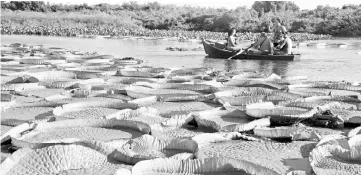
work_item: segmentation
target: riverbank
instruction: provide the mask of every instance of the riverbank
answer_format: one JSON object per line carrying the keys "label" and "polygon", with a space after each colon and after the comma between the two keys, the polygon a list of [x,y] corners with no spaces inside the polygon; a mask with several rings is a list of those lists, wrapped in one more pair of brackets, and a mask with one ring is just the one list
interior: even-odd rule
{"label": "riverbank", "polygon": [[[130,21],[130,18],[102,13],[89,14],[79,13],[51,13],[29,12],[8,12],[1,12],[1,35],[28,35],[51,36],[76,37],[91,36],[89,37],[102,36],[111,36],[112,38],[123,37],[142,37],[165,38],[175,38],[184,37],[185,40],[194,39],[198,40],[202,38],[217,40],[223,40],[228,37],[226,32],[199,31],[177,30],[154,30],[148,29],[139,24]],[[306,33],[291,33],[291,38],[295,41],[318,40],[323,40],[332,38],[331,35],[322,35]],[[259,33],[253,33],[249,32],[243,33],[238,32],[238,37],[244,40],[252,40],[258,37]]]}
{"label": "riverbank", "polygon": [[9,18],[13,25],[20,24],[26,26],[59,26],[86,29],[90,29],[97,26],[108,28],[114,27],[119,28],[133,29],[144,28],[154,30],[171,30],[227,32],[230,28],[234,28],[239,32],[251,32],[256,33],[273,30],[272,29],[277,21],[281,22],[291,33],[301,33],[328,34],[334,36],[349,36],[356,37],[361,35],[359,22],[361,18],[359,11],[361,6],[355,5],[345,5],[341,8],[325,6],[319,6],[315,9],[305,10],[300,10],[296,3],[289,1],[255,1],[251,8],[246,8],[241,6],[233,9],[197,7],[191,6],[163,5],[156,2],[151,2],[142,4],[135,2],[127,2],[120,4],[108,4],[104,3],[91,5],[85,4],[55,4],[38,1],[29,2],[25,1],[11,1],[9,2],[2,2],[1,9],[2,7],[1,18],[3,22]]}
{"label": "riverbank", "polygon": [[[142,37],[159,38],[163,38],[171,40],[181,40],[185,41],[194,40],[199,40],[202,38],[216,40],[223,40],[227,37],[227,33],[223,32],[195,31],[167,30],[152,30],[140,28],[136,29],[116,28],[102,28],[98,27],[92,28],[78,28],[58,26],[41,26],[43,25],[35,26],[20,26],[14,27],[8,24],[3,24],[1,28],[1,34],[10,35],[28,35],[51,36],[73,37],[88,38],[93,38],[99,36],[107,37],[108,38],[119,39],[129,37]],[[301,42],[311,40],[323,40],[330,39],[333,37],[329,35],[320,35],[305,33],[291,33],[291,38],[295,41]],[[260,33],[238,33],[237,37],[239,37],[243,40],[252,40],[258,37]]]}

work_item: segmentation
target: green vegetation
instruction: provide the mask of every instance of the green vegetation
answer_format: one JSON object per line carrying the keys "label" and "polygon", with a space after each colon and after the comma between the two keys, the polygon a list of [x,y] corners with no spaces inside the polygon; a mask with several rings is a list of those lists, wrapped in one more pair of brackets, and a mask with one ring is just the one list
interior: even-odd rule
{"label": "green vegetation", "polygon": [[[243,7],[239,7],[233,10],[186,6],[162,5],[156,2],[144,4],[139,4],[135,2],[125,3],[121,5],[98,4],[90,6],[86,4],[78,5],[49,4],[41,1],[15,1],[5,2],[1,1],[1,34],[21,34],[44,35],[70,36],[85,35],[103,35],[122,36],[126,35],[139,36],[172,37],[180,34],[190,38],[198,38],[203,37],[215,39],[224,39],[226,36],[225,32],[231,28],[235,28],[240,32],[250,32],[255,33],[265,31],[267,32],[268,26],[272,26],[272,21],[279,19],[293,33],[304,33],[300,34],[294,35],[295,40],[314,39],[324,39],[327,35],[340,36],[361,36],[361,5],[348,5],[341,8],[337,8],[326,6],[319,6],[313,10],[304,10],[300,11],[297,5],[288,1],[256,1],[250,9]],[[243,34],[247,40],[255,36]],[[305,33],[326,34],[324,35],[309,35]]]}

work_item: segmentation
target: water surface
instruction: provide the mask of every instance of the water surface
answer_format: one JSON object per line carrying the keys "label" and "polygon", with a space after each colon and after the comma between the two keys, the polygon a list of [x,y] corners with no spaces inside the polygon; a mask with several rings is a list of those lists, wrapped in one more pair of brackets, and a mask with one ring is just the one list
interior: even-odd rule
{"label": "water surface", "polygon": [[207,58],[204,51],[172,51],[164,50],[168,47],[183,47],[190,48],[203,47],[199,42],[184,42],[161,40],[127,39],[98,39],[67,38],[61,37],[4,35],[0,37],[3,45],[17,42],[29,44],[42,44],[46,47],[59,47],[86,52],[96,52],[100,54],[110,54],[120,58],[127,57],[132,57],[144,60],[143,65],[158,67],[176,68],[177,67],[211,67],[220,70],[232,71],[233,70],[256,70],[263,73],[273,72],[279,75],[305,75],[311,80],[353,81],[361,82],[361,55],[355,53],[361,52],[361,41],[357,39],[339,39],[319,41],[316,42],[335,43],[345,43],[349,46],[345,48],[341,48],[337,46],[315,47],[310,47],[305,45],[301,45],[293,51],[302,54],[301,61],[279,61],[275,60],[271,61],[251,60],[227,60]]}

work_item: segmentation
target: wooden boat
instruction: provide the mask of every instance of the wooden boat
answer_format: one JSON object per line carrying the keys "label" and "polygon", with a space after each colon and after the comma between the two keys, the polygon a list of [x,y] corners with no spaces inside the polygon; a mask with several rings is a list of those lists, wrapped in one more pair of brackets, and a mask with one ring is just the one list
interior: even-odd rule
{"label": "wooden boat", "polygon": [[[232,51],[224,49],[224,45],[218,43],[203,39],[202,42],[206,53],[209,57],[214,58],[228,58],[236,54],[237,52]],[[241,54],[231,59],[242,59],[261,60],[300,60],[301,55],[299,54],[285,55],[260,55],[250,54],[244,53],[246,54]]]}

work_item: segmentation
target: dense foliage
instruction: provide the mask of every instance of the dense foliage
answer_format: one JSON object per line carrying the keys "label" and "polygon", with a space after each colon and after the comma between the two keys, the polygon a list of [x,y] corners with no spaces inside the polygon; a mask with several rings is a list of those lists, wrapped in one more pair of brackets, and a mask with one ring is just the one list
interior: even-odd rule
{"label": "dense foliage", "polygon": [[[105,30],[105,33],[117,33],[121,29],[129,33],[133,31],[150,29],[165,30],[209,31],[220,32],[224,32],[233,27],[240,32],[256,32],[267,31],[275,19],[281,20],[290,32],[301,33],[330,34],[336,36],[361,36],[361,5],[346,5],[341,8],[337,8],[326,6],[319,6],[313,10],[300,10],[298,6],[292,2],[286,1],[256,1],[251,8],[241,7],[231,10],[220,8],[210,8],[187,6],[163,5],[156,2],[144,4],[139,4],[135,2],[124,3],[121,5],[112,5],[103,3],[91,6],[86,4],[76,5],[53,4],[45,3],[41,1],[15,1],[5,2],[1,1],[2,14],[1,19],[2,29],[2,33],[16,33],[16,30],[27,30],[23,28],[55,28],[53,30],[73,30],[78,32],[83,29],[85,34],[90,30]],[[47,29],[43,35],[49,30]]]}

